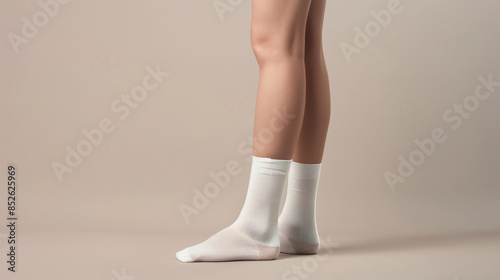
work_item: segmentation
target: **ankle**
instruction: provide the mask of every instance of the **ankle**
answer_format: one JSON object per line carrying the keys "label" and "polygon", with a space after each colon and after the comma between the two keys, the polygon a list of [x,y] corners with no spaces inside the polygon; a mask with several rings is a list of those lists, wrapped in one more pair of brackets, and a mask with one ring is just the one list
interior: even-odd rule
{"label": "ankle", "polygon": [[252,239],[261,244],[269,246],[278,247],[279,245],[279,239],[278,228],[277,223],[273,224],[269,224],[262,222],[248,222],[250,221],[240,222],[237,219],[231,226],[238,230]]}
{"label": "ankle", "polygon": [[285,235],[294,240],[307,243],[314,244],[319,244],[319,235],[317,229],[316,224],[311,222],[307,223],[297,224],[296,223],[292,224],[287,224],[286,222],[280,221],[278,225],[278,230],[280,235]]}

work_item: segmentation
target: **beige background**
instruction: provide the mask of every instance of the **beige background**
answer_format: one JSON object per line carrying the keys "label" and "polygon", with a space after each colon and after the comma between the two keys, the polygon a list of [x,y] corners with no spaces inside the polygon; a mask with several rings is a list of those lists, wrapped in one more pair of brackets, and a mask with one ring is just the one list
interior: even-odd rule
{"label": "beige background", "polygon": [[[40,256],[55,248],[60,248],[52,262],[59,262],[72,251],[59,244],[42,244],[64,235],[69,244],[79,243],[68,233],[153,234],[171,247],[160,255],[170,265],[179,266],[173,258],[175,251],[199,241],[232,222],[238,215],[246,194],[251,154],[239,152],[237,147],[251,136],[258,76],[258,69],[249,41],[251,1],[233,1],[233,10],[225,12],[221,21],[211,1],[77,1],[60,5],[58,13],[16,52],[8,39],[9,31],[22,36],[23,16],[33,22],[33,15],[42,9],[37,1],[1,1],[0,82],[1,145],[0,154],[4,186],[7,165],[13,163],[18,169],[17,204],[19,247],[21,273],[39,276],[43,279],[62,279],[50,274],[52,266],[40,265],[44,274],[35,274],[35,249]],[[443,118],[443,113],[473,94],[480,75],[500,82],[500,25],[498,21],[500,3],[496,1],[401,1],[401,10],[359,54],[352,54],[350,63],[339,47],[343,42],[354,45],[355,27],[364,28],[373,18],[369,11],[385,9],[390,1],[330,1],[327,6],[324,28],[324,47],[330,78],[332,98],[332,116],[322,170],[317,208],[318,226],[321,236],[339,240],[356,236],[362,238],[397,236],[449,236],[498,236],[500,229],[500,178],[497,173],[500,168],[500,86],[455,130]],[[392,191],[384,177],[386,171],[396,172],[400,155],[406,158],[416,147],[414,139],[430,138],[433,128],[442,128],[448,136],[414,173]],[[64,163],[67,145],[73,148],[85,138],[81,131],[95,129],[103,118],[109,118],[115,127],[71,173],[65,173],[60,183],[51,165],[55,161]],[[193,191],[213,181],[208,172],[222,171],[232,159],[243,168],[208,205],[186,223],[179,210],[179,204],[192,205]],[[123,121],[110,109],[110,105],[143,81],[147,66],[170,73]],[[114,264],[103,265],[103,272],[90,274],[95,279],[110,279]],[[425,279],[444,279],[460,273],[458,264],[449,274],[428,273]],[[6,187],[2,187],[0,218],[6,224]],[[177,279],[140,277],[143,267],[130,265],[126,269],[135,270],[136,279]],[[397,269],[379,272],[381,278],[396,279]],[[341,274],[347,279],[365,279],[363,274]],[[327,272],[319,273],[309,279],[330,279]],[[2,259],[4,264],[6,246],[3,226]],[[187,241],[171,236],[200,235]],[[86,271],[86,262],[73,265]],[[150,247],[140,247],[146,256]],[[459,279],[467,279],[465,269]],[[155,239],[141,237],[139,242]],[[0,275],[7,272],[2,264]]]}

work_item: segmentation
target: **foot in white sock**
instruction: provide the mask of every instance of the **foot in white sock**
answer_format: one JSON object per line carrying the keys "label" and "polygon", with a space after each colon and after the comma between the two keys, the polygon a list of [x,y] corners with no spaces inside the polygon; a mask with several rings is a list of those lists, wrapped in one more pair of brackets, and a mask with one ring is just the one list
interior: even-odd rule
{"label": "foot in white sock", "polygon": [[288,182],[286,200],[281,214],[279,218],[278,227],[280,243],[280,251],[284,253],[295,254],[316,254],[319,248],[319,237],[316,225],[316,197],[321,167],[321,163],[315,164],[305,164],[292,161],[288,176]]}
{"label": "foot in white sock", "polygon": [[278,226],[279,207],[283,189],[292,160],[273,159],[253,156],[249,184],[245,201],[239,216],[234,223],[213,235],[204,242],[177,252],[176,257],[180,262],[215,261],[254,260],[269,260],[274,259],[279,255],[280,243],[278,232]]}

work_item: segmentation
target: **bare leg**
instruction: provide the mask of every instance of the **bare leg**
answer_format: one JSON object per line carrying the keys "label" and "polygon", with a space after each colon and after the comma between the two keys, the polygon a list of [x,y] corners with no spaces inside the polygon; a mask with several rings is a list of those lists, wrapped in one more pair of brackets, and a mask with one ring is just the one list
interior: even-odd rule
{"label": "bare leg", "polygon": [[312,0],[308,17],[306,29],[305,63],[306,71],[306,95],[305,112],[298,142],[293,157],[293,161],[303,163],[321,163],[325,145],[330,118],[330,92],[328,74],[323,52],[322,33],[326,0]]}
{"label": "bare leg", "polygon": [[280,251],[285,253],[300,254],[316,254],[319,248],[319,237],[316,225],[316,198],[322,159],[330,116],[330,94],[328,76],[322,48],[322,29],[326,0],[312,0],[307,21],[306,32],[305,62],[306,70],[306,101],[303,122],[298,142],[289,171],[287,193],[285,204],[279,219],[279,227]]}
{"label": "bare leg", "polygon": [[253,0],[251,34],[252,47],[260,68],[254,127],[253,160],[246,200],[239,215],[234,223],[213,235],[204,242],[177,252],[176,256],[181,262],[247,260],[264,260],[275,259],[279,253],[280,244],[278,232],[278,218],[282,191],[298,139],[305,106],[306,75],[305,70],[305,29],[311,0]]}
{"label": "bare leg", "polygon": [[307,17],[311,0],[252,0],[252,9],[251,40],[254,52],[260,68],[259,81],[254,123],[254,136],[253,155],[256,156],[277,159],[291,159],[298,140],[304,112],[306,97],[305,46],[305,36]]}

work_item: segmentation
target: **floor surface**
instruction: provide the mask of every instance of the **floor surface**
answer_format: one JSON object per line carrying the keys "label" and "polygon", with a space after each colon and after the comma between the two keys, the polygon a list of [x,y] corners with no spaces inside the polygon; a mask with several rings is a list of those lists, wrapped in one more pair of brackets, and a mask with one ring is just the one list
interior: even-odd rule
{"label": "floor surface", "polygon": [[[187,246],[192,245],[204,240],[205,235],[131,234],[96,233],[91,232],[65,233],[25,233],[18,237],[18,245],[16,255],[16,273],[8,272],[6,262],[2,261],[1,279],[14,280],[142,280],[165,279],[263,279],[288,279],[389,280],[393,279],[416,280],[500,280],[500,231],[416,236],[372,237],[322,236],[323,245],[318,255],[301,256],[281,254],[277,260],[269,261],[242,261],[211,263],[182,263],[176,260],[175,252]],[[2,259],[6,259],[6,239],[4,234],[1,244]]]}

